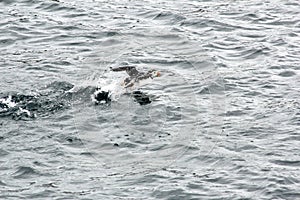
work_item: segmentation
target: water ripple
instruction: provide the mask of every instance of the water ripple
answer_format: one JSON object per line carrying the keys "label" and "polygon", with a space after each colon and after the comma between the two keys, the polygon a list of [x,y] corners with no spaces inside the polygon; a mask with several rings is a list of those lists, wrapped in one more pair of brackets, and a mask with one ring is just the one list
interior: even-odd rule
{"label": "water ripple", "polygon": [[[0,12],[0,140],[1,144],[0,155],[0,198],[7,199],[59,198],[70,199],[221,199],[299,199],[299,155],[298,151],[300,118],[299,91],[300,50],[299,35],[299,0],[251,1],[195,1],[191,0],[154,2],[149,0],[137,1],[76,0],[72,1],[60,0],[1,0],[0,4],[3,8]],[[99,85],[99,81],[106,78],[110,67],[117,67],[126,65],[135,66],[139,71],[154,69],[161,71],[161,76],[138,89],[153,98],[150,104],[140,105],[129,92],[121,95],[118,100],[104,105],[95,105],[91,100],[91,96]],[[113,80],[127,77],[125,73],[112,76]]]}

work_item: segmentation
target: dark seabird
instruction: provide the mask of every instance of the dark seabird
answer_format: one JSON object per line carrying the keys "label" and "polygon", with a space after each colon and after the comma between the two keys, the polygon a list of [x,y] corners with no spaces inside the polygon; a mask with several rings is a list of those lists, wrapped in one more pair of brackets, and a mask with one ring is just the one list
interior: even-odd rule
{"label": "dark seabird", "polygon": [[149,71],[145,73],[146,72],[139,72],[135,67],[131,66],[124,66],[126,67],[111,68],[111,70],[117,72],[122,71],[126,71],[126,72],[129,76],[124,81],[124,87],[126,88],[134,86],[134,84],[139,82],[143,80],[149,79],[149,78],[153,79],[154,77],[158,77],[161,75],[159,71],[153,70],[149,70]]}

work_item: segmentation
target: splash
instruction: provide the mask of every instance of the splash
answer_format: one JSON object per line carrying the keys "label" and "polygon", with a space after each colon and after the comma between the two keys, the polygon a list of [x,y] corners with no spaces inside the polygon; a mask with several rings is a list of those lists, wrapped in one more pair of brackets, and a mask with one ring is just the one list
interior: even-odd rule
{"label": "splash", "polygon": [[152,81],[150,78],[142,80],[134,81],[134,85],[133,83],[131,87],[126,87],[125,82],[127,76],[126,72],[118,72],[110,71],[98,79],[97,84],[96,90],[95,91],[91,96],[92,101],[96,104],[102,104],[107,103],[111,101],[117,101],[123,93],[124,94],[129,94],[133,96],[137,102],[143,105],[150,103],[151,103],[151,101],[148,96],[144,93],[140,91],[138,91],[141,86],[148,84]]}
{"label": "splash", "polygon": [[58,111],[63,109],[69,107],[70,101],[70,94],[65,92],[74,86],[67,82],[59,82],[55,81],[43,88],[37,93],[23,94],[11,92],[8,94],[0,94],[0,117],[11,117],[16,120],[34,118],[38,116],[45,116],[50,114],[54,112],[54,111]]}
{"label": "splash", "polygon": [[[23,117],[32,118],[36,117],[36,115],[27,109],[21,106],[24,102],[23,103],[22,97],[15,96],[9,95],[9,96],[1,98],[0,101],[0,116],[6,116],[11,114],[14,119],[19,119]],[[19,99],[19,103],[18,101]]]}
{"label": "splash", "polygon": [[91,96],[92,101],[97,104],[101,104],[106,103],[110,101],[118,101],[121,95],[128,92],[128,89],[124,88],[123,85],[123,81],[126,77],[126,73],[117,73],[109,71],[97,79],[96,84],[96,89],[94,93]]}

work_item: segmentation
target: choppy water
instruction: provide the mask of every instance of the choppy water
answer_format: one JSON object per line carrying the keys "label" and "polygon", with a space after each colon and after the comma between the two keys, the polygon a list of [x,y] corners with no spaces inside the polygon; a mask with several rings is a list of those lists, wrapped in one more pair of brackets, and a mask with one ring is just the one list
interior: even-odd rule
{"label": "choppy water", "polygon": [[[298,0],[252,1],[144,1],[20,0],[2,0],[0,14],[0,128],[0,199],[7,199],[294,199],[300,199],[300,163],[299,146],[300,104],[299,100],[300,84],[300,4]],[[90,97],[101,80],[106,80],[109,68],[120,66],[127,62],[141,70],[158,69],[163,75],[139,89],[153,97],[154,101],[147,105],[139,105],[129,93],[119,95],[117,100],[105,105],[95,105]]]}

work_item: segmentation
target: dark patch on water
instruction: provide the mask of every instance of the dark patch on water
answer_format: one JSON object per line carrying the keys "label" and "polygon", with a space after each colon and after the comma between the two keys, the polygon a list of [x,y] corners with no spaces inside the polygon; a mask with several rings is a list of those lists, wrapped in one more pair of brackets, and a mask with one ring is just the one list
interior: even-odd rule
{"label": "dark patch on water", "polygon": [[147,94],[140,91],[134,91],[132,94],[133,98],[134,96],[135,101],[139,103],[141,105],[146,105],[151,103],[152,101],[150,99],[149,95],[147,95]]}

